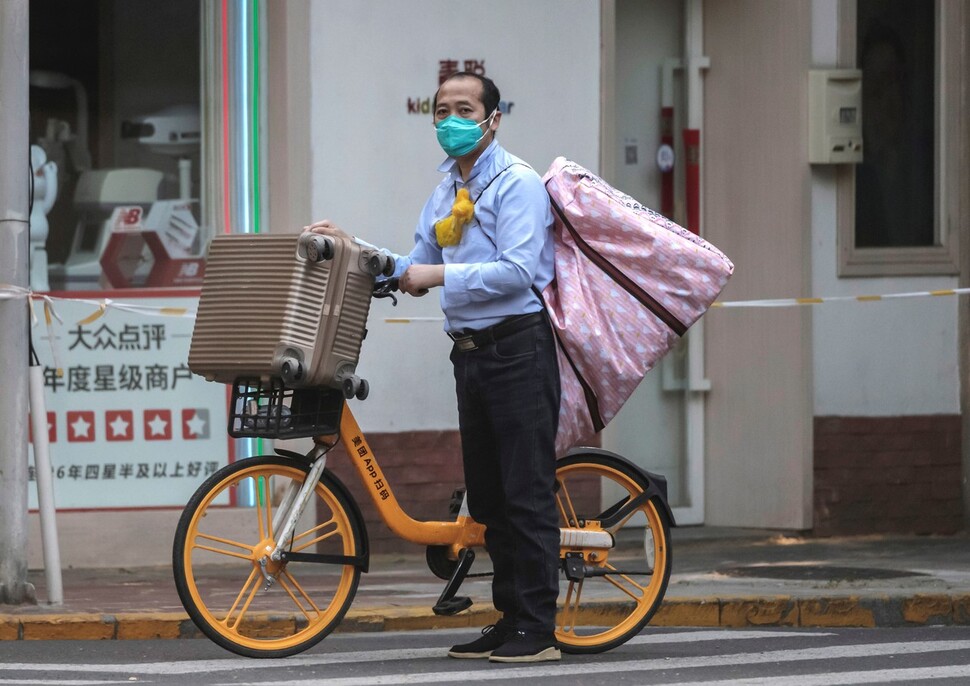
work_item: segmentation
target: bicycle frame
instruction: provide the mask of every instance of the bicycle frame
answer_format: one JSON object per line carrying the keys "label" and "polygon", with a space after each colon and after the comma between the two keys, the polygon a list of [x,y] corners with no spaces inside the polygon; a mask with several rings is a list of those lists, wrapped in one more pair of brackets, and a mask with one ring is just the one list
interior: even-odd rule
{"label": "bicycle frame", "polygon": [[[383,521],[395,535],[407,541],[421,545],[448,546],[451,559],[456,559],[461,550],[484,546],[484,527],[467,515],[464,507],[454,521],[418,521],[409,516],[402,508],[380,466],[350,408],[345,406],[341,415],[340,439],[361,481],[365,486]],[[287,493],[283,498],[293,504],[285,516],[286,522],[276,536],[277,544],[268,557],[279,560],[326,464],[326,451],[320,446],[325,445],[322,440],[316,439],[318,444],[307,456],[313,465],[306,481],[298,494]],[[609,532],[600,529],[569,527],[560,529],[561,547],[573,549],[597,549],[608,550],[614,547],[614,540]],[[285,511],[285,507],[280,507],[277,515]],[[278,527],[278,522],[273,522],[273,528]]]}
{"label": "bicycle frame", "polygon": [[453,521],[419,521],[412,518],[404,511],[396,497],[390,484],[349,407],[345,406],[341,417],[340,428],[340,438],[349,458],[386,525],[396,535],[411,542],[423,545],[443,545],[452,546],[455,552],[463,548],[480,547],[484,545],[484,527],[469,517],[460,515]]}

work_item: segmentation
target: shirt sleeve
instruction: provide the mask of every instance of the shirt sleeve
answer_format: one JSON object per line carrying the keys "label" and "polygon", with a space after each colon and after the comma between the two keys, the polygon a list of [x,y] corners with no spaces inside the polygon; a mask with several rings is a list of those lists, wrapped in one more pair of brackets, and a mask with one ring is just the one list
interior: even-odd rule
{"label": "shirt sleeve", "polygon": [[443,305],[457,307],[500,297],[526,289],[534,282],[541,253],[547,240],[552,220],[547,192],[540,178],[529,169],[526,173],[511,173],[504,179],[496,192],[497,196],[494,239],[496,252],[494,260],[477,263],[455,263],[446,265]]}
{"label": "shirt sleeve", "polygon": [[413,264],[442,264],[442,257],[440,247],[430,239],[427,229],[432,223],[432,217],[433,197],[426,204],[422,212],[415,230],[415,246],[408,255],[400,255],[385,248],[380,248],[356,236],[352,239],[360,245],[382,252],[393,259],[395,267],[392,277],[399,277]]}

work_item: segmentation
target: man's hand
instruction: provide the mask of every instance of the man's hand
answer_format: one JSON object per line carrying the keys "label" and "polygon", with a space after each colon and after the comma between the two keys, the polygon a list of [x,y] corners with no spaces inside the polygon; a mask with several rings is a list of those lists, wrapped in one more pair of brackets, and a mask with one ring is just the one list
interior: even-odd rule
{"label": "man's hand", "polygon": [[431,287],[444,286],[444,265],[434,265],[412,264],[399,279],[399,289],[403,292],[416,297],[425,295]]}
{"label": "man's hand", "polygon": [[352,240],[352,237],[335,225],[329,219],[325,219],[313,223],[304,227],[304,232],[311,232],[319,234],[332,236]]}

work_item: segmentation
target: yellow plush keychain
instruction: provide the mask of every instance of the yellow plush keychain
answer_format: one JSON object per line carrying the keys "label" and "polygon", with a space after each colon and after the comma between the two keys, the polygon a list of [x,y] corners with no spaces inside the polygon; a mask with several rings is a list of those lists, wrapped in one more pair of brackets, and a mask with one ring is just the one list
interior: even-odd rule
{"label": "yellow plush keychain", "polygon": [[472,220],[474,213],[474,205],[466,188],[462,188],[457,191],[451,214],[435,223],[435,230],[437,242],[441,247],[456,246],[461,240],[463,228]]}

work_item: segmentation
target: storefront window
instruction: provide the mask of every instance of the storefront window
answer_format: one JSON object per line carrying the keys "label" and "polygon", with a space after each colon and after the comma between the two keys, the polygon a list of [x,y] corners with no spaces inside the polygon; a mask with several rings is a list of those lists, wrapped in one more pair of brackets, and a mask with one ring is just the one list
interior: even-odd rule
{"label": "storefront window", "polygon": [[201,479],[237,455],[254,454],[260,447],[231,441],[225,434],[227,389],[190,372],[187,359],[209,240],[218,233],[258,231],[266,205],[259,196],[264,99],[259,77],[266,66],[262,27],[267,7],[258,0],[165,0],[34,0],[30,1],[29,80],[32,183],[30,285],[33,291],[64,291],[34,308],[53,307],[51,323],[35,330],[33,342],[44,371],[52,458],[60,508],[170,507],[184,504]]}
{"label": "storefront window", "polygon": [[31,219],[31,288],[35,290],[93,290],[111,288],[193,286],[200,284],[203,243],[200,228],[201,131],[200,118],[200,0],[168,0],[164,2],[127,2],[123,0],[32,0],[30,7],[30,136],[34,191]]}

